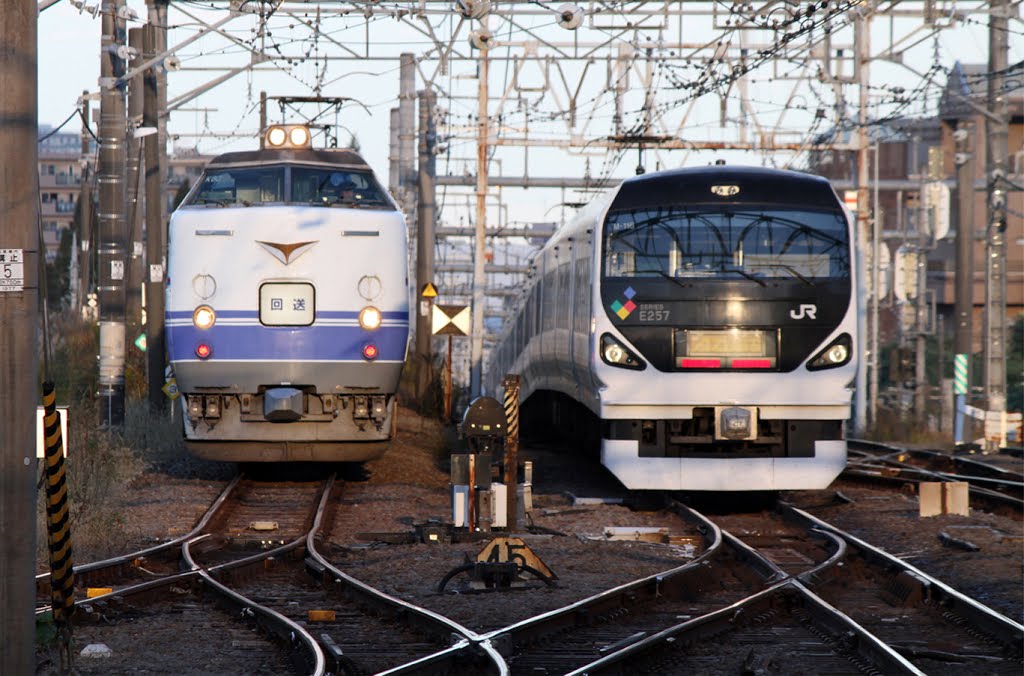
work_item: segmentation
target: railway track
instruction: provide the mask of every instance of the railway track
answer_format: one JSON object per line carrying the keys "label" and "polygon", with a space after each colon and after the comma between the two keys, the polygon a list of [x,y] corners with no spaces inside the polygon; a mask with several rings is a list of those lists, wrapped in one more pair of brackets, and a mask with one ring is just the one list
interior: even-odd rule
{"label": "railway track", "polygon": [[[383,668],[382,655],[400,663],[417,662],[457,673],[479,673],[502,661],[484,639],[450,620],[380,592],[339,571],[317,551],[317,538],[337,500],[329,500],[336,487],[333,477],[320,484],[254,484],[242,479],[233,480],[190,534],[156,547],[81,567],[86,575],[115,585],[89,598],[76,599],[76,623],[102,629],[90,634],[108,637],[125,669],[148,667],[202,670],[219,663],[225,673],[373,673]],[[309,629],[309,608],[328,604],[335,613],[335,620],[320,627],[315,637]],[[139,582],[138,569],[153,556],[160,556],[162,570]],[[277,515],[275,534],[271,538],[253,526],[269,514]],[[125,638],[125,627],[142,628],[148,639],[143,644]],[[84,672],[106,674],[113,663],[105,661],[95,672],[85,662]],[[425,639],[411,649],[406,643],[414,632]],[[175,550],[183,571],[170,572]],[[49,582],[41,575],[36,588],[46,590]],[[339,624],[337,608],[342,600],[345,607]],[[247,654],[245,659],[231,657],[238,649]],[[188,646],[180,643],[181,636],[190,636]],[[458,650],[472,642],[474,651]],[[41,602],[38,613],[48,610]]]}
{"label": "railway track", "polygon": [[[959,593],[921,571],[800,510],[783,505],[781,515],[750,515],[715,518],[726,542],[748,550],[747,561],[760,560],[760,567],[774,571],[777,582],[721,609],[662,629],[570,673],[643,673],[718,672],[765,673],[859,671],[870,673],[960,673],[966,670],[1013,674],[1021,672],[1024,627]],[[818,551],[811,538],[829,535],[833,556],[817,564],[805,553]],[[805,531],[800,545],[795,526]],[[788,550],[800,556],[779,556]],[[743,533],[735,537],[726,527]]]}
{"label": "railway track", "polygon": [[850,460],[842,475],[844,479],[885,485],[914,486],[923,481],[940,482],[965,482],[969,484],[970,497],[973,504],[982,505],[989,511],[1011,516],[1019,520],[1024,517],[1024,474],[976,460],[925,449],[911,449],[873,442],[850,440]]}
{"label": "railway track", "polygon": [[[106,580],[113,592],[77,601],[78,621],[110,642],[126,670],[171,663],[221,665],[226,673],[394,673],[512,674],[575,673],[677,673],[683,671],[926,673],[953,673],[968,669],[994,673],[1020,673],[1024,627],[806,512],[785,505],[776,513],[706,517],[680,503],[671,507],[702,539],[696,559],[495,630],[475,632],[444,616],[372,588],[333,562],[337,552],[327,546],[344,489],[333,480],[304,484],[259,484],[236,478],[189,534],[167,544],[77,569],[84,580]],[[99,669],[87,665],[82,673],[106,673],[118,663],[105,661]],[[199,637],[170,650],[166,637]],[[125,632],[148,637],[142,642],[120,638]],[[36,585],[43,596],[48,582],[41,575]]]}

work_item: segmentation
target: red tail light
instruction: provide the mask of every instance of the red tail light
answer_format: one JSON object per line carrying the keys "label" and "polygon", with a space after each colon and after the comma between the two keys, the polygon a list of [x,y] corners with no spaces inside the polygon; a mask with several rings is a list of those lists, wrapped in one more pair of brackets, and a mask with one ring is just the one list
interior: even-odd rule
{"label": "red tail light", "polygon": [[197,356],[201,359],[205,359],[209,358],[212,354],[212,348],[207,344],[204,343],[197,346],[195,352]]}
{"label": "red tail light", "polygon": [[731,364],[732,368],[772,368],[772,359],[767,359],[747,358],[745,359],[732,359]]}
{"label": "red tail light", "polygon": [[362,353],[365,359],[370,360],[375,359],[378,355],[378,350],[375,345],[371,344],[367,344],[362,348]]}
{"label": "red tail light", "polygon": [[678,365],[682,368],[721,368],[721,359],[703,358],[681,358]]}

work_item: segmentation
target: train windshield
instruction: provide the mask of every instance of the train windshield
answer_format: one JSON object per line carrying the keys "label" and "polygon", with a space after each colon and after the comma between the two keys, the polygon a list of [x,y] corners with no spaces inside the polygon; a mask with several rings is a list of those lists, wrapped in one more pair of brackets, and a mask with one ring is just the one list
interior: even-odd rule
{"label": "train windshield", "polygon": [[208,168],[198,188],[188,201],[188,205],[249,206],[272,203],[282,204],[362,206],[391,208],[371,173],[330,167],[277,166]]}
{"label": "train windshield", "polygon": [[292,202],[330,205],[339,204],[347,206],[385,206],[387,203],[370,173],[318,167],[293,167],[292,172]]}
{"label": "train windshield", "polygon": [[246,206],[254,204],[285,201],[285,169],[282,165],[268,167],[239,167],[208,169],[205,173],[201,184],[188,203],[197,205],[212,204],[223,206],[240,204]]}
{"label": "train windshield", "polygon": [[609,213],[604,228],[604,254],[603,273],[605,277],[651,277],[721,279],[745,278],[764,284],[763,278],[789,278],[811,283],[811,279],[847,279],[850,274],[850,255],[846,220],[841,212],[743,208],[728,211],[718,208],[705,210],[672,206]]}

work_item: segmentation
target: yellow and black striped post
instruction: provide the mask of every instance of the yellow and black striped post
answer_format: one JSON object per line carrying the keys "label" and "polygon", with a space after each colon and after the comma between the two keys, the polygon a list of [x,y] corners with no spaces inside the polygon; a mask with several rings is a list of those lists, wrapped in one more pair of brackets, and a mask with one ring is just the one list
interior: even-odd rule
{"label": "yellow and black striped post", "polygon": [[507,528],[510,533],[518,528],[518,499],[517,495],[518,479],[519,415],[520,375],[508,374],[504,379],[502,384],[505,389],[504,400],[504,406],[507,424],[504,448],[505,482],[507,490]]}
{"label": "yellow and black striped post", "polygon": [[51,576],[51,599],[53,616],[65,648],[69,648],[70,624],[74,601],[74,582],[67,485],[65,474],[61,425],[56,406],[55,386],[51,381],[43,382],[44,425],[47,509]]}

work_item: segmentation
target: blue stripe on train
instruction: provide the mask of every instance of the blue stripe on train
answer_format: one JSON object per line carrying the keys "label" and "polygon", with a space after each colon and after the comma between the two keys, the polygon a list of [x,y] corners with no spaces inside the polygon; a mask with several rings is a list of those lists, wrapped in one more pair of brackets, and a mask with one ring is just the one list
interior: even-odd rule
{"label": "blue stripe on train", "polygon": [[[215,312],[218,318],[229,319],[249,319],[258,320],[259,312],[255,310],[219,310]],[[315,311],[316,319],[358,319],[359,311]],[[382,311],[382,317],[386,320],[408,320],[409,316],[408,311]],[[167,320],[176,319],[191,318],[194,312],[190,310],[184,311],[167,311],[165,315]]]}
{"label": "blue stripe on train", "polygon": [[378,348],[378,361],[400,361],[404,359],[408,334],[407,326],[394,327],[384,326],[372,333],[355,326],[266,327],[260,326],[217,325],[203,332],[191,325],[166,327],[170,361],[195,359],[195,348],[203,342],[212,348],[211,361],[238,360],[263,360],[272,359],[293,360],[362,361],[362,347],[370,342]]}

